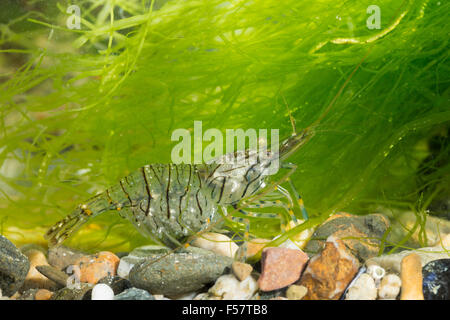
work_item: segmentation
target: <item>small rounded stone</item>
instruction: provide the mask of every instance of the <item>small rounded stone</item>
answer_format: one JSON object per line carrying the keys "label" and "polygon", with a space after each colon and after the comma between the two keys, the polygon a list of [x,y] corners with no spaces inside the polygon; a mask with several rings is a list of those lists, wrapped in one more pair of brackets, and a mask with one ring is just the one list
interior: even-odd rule
{"label": "small rounded stone", "polygon": [[92,290],[91,297],[92,300],[114,300],[114,293],[112,289],[112,288],[105,284],[96,284]]}
{"label": "small rounded stone", "polygon": [[225,256],[232,258],[234,257],[236,252],[239,248],[238,245],[227,236],[223,234],[211,232],[207,232],[196,238],[191,243],[193,246],[201,248],[212,251],[217,254]]}
{"label": "small rounded stone", "polygon": [[37,291],[35,295],[35,300],[50,300],[53,294],[54,293],[50,291],[45,289],[41,289]]}
{"label": "small rounded stone", "polygon": [[253,269],[252,266],[246,263],[235,261],[232,265],[232,270],[235,276],[241,281],[242,281],[248,277],[251,273]]}
{"label": "small rounded stone", "polygon": [[306,295],[308,290],[305,286],[299,285],[290,285],[286,292],[286,297],[290,300],[301,300]]}
{"label": "small rounded stone", "polygon": [[381,299],[396,299],[400,291],[401,285],[401,278],[394,274],[387,274],[381,281],[380,286],[378,290],[378,297]]}
{"label": "small rounded stone", "polygon": [[374,279],[367,273],[362,273],[359,277],[355,282],[355,283],[349,288],[344,300],[376,300],[377,296],[377,290]]}
{"label": "small rounded stone", "polygon": [[402,283],[401,294],[401,300],[424,300],[422,282],[422,265],[421,260],[419,255],[412,253],[402,259],[401,264],[401,279]]}

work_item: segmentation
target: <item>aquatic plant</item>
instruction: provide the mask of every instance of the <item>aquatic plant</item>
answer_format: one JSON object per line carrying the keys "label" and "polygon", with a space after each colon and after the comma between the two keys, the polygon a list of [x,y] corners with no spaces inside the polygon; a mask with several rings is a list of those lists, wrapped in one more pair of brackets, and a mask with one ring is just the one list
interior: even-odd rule
{"label": "aquatic plant", "polygon": [[[83,0],[75,2],[81,11],[80,29],[68,29],[67,22],[73,13],[66,13],[71,1],[28,1],[25,9],[10,1],[2,2],[0,36],[0,232],[18,243],[40,242],[47,227],[67,214],[78,203],[102,190],[133,170],[148,163],[170,162],[171,132],[177,128],[192,128],[194,119],[203,121],[203,128],[279,128],[282,135],[288,136],[291,131],[288,113],[282,99],[283,95],[299,129],[312,124],[332,102],[334,106],[315,128],[316,135],[289,160],[300,165],[292,179],[302,195],[313,222],[331,213],[341,209],[363,214],[387,206],[425,209],[422,205],[438,195],[448,196],[449,165],[434,166],[435,162],[425,162],[425,166],[436,169],[425,179],[431,187],[424,191],[417,179],[419,169],[431,152],[425,140],[449,126],[448,3],[436,0],[344,1],[242,1],[195,0],[191,1]],[[85,249],[100,247],[122,250],[147,242],[127,223],[113,213],[103,215],[79,232],[71,244]],[[369,29],[367,7],[375,4],[381,8],[381,29]],[[260,236],[274,235],[269,227],[252,224],[251,233]],[[339,91],[360,62],[359,66],[339,96]],[[442,144],[439,154],[448,154],[449,146]]]}

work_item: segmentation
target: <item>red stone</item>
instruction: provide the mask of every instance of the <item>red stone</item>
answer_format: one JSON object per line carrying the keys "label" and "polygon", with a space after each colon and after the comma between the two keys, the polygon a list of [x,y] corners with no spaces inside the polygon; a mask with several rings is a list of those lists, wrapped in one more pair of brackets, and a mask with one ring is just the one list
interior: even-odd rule
{"label": "red stone", "polygon": [[276,247],[271,247],[263,249],[261,257],[262,272],[258,282],[259,287],[261,291],[270,291],[279,289],[287,286],[295,282],[299,279],[305,265],[308,260],[307,254],[300,250]]}

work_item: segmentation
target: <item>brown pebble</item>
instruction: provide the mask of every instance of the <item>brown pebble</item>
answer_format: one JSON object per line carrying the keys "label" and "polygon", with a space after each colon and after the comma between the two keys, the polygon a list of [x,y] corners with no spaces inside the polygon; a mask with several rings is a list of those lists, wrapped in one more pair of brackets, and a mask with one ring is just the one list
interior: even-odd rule
{"label": "brown pebble", "polygon": [[259,238],[255,238],[257,239],[253,239],[246,243],[246,246],[241,246],[237,254],[238,257],[242,255],[243,255],[243,250],[245,250],[245,258],[247,259],[255,255],[256,254],[266,246],[271,240]]}
{"label": "brown pebble", "polygon": [[401,264],[401,281],[402,283],[400,300],[424,300],[422,278],[422,264],[419,255],[412,253],[402,259]]}
{"label": "brown pebble", "polygon": [[42,251],[35,249],[31,249],[26,251],[25,250],[25,254],[28,258],[30,262],[30,268],[23,285],[20,291],[25,291],[29,289],[56,289],[56,284],[38,271],[36,268],[37,266],[44,265],[48,266],[49,265],[46,258],[44,253]]}
{"label": "brown pebble", "polygon": [[39,272],[45,276],[50,279],[61,287],[65,287],[67,285],[67,281],[69,277],[67,274],[51,266],[47,265],[42,265],[44,266],[37,266],[36,268]]}
{"label": "brown pebble", "polygon": [[253,269],[251,265],[249,264],[237,261],[236,261],[232,263],[232,270],[235,276],[241,281],[242,281],[248,277],[251,273]]}
{"label": "brown pebble", "polygon": [[312,257],[298,284],[305,286],[308,290],[308,294],[304,297],[304,300],[336,300],[341,297],[345,289],[354,277],[359,269],[359,262],[346,248],[343,241],[330,236],[325,243],[325,247],[321,253]]}
{"label": "brown pebble", "polygon": [[262,253],[261,262],[262,270],[260,278],[258,280],[258,284],[261,291],[270,291],[286,287],[298,280],[308,259],[307,254],[300,250],[276,247],[270,247],[264,249]]}
{"label": "brown pebble", "polygon": [[88,283],[95,284],[101,279],[107,276],[116,276],[116,271],[120,260],[115,254],[106,251],[102,251],[94,255],[85,256],[76,261],[75,264],[78,268],[74,268],[75,273],[78,273],[80,281]]}
{"label": "brown pebble", "polygon": [[45,289],[41,289],[37,291],[35,295],[35,300],[50,300],[50,299],[54,293],[50,291]]}

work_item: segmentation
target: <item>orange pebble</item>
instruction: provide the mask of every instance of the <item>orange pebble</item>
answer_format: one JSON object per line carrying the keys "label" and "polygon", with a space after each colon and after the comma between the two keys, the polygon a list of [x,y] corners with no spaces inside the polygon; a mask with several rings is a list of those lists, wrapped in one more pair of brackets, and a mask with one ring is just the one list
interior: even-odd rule
{"label": "orange pebble", "polygon": [[116,276],[116,271],[120,260],[115,254],[106,251],[102,251],[94,255],[85,256],[77,260],[75,264],[79,269],[79,277],[81,282],[85,282],[95,284],[104,277],[109,276]]}
{"label": "orange pebble", "polygon": [[50,291],[45,289],[41,289],[37,291],[35,295],[35,300],[50,300],[50,299],[54,293]]}

